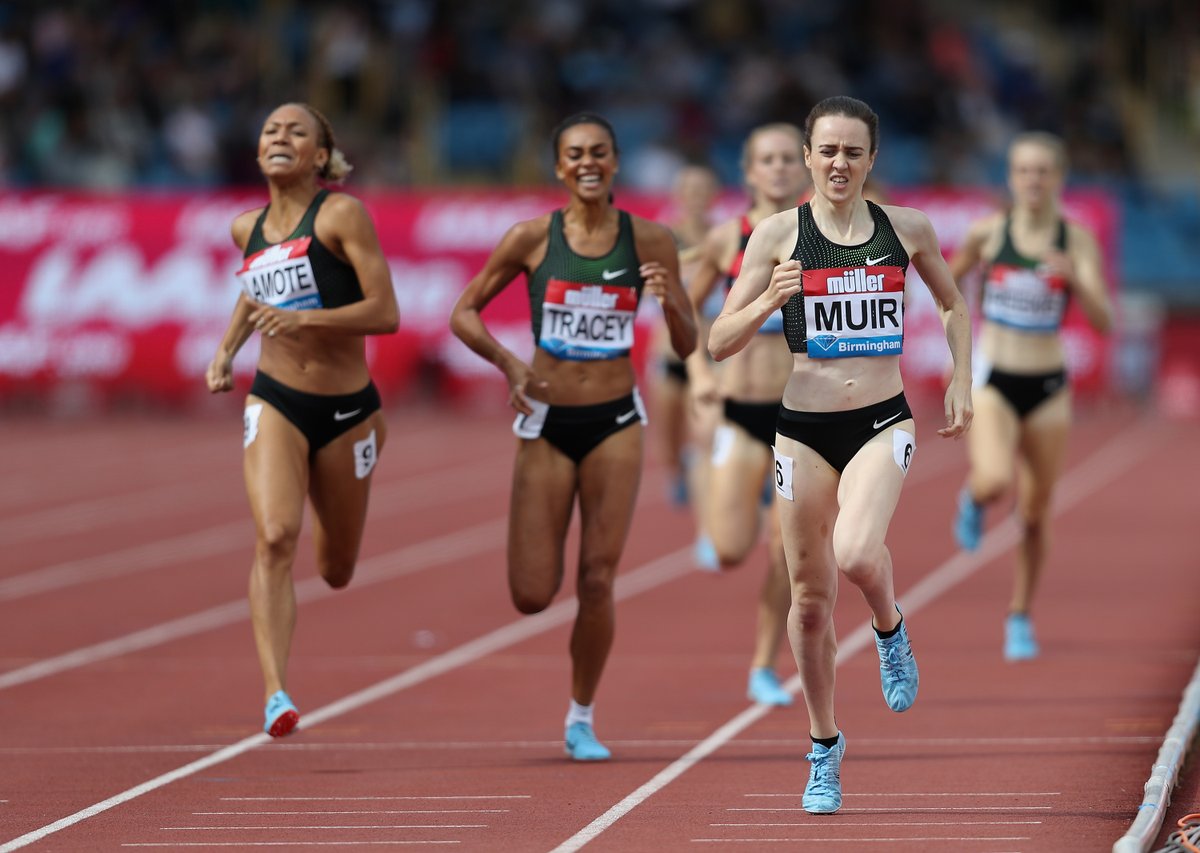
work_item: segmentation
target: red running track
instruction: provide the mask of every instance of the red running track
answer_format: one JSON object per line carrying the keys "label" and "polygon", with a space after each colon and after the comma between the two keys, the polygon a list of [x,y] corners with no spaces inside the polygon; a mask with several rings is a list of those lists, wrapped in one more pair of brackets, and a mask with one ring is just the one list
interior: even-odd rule
{"label": "red running track", "polygon": [[[978,556],[956,554],[949,532],[951,508],[965,471],[964,446],[934,437],[935,412],[918,409],[921,444],[889,537],[900,595],[922,671],[922,693],[911,712],[895,716],[883,705],[864,607],[851,587],[838,603],[840,724],[848,737],[844,809],[833,817],[812,817],[800,810],[808,743],[801,709],[756,709],[743,698],[754,607],[764,556],[723,577],[690,566],[691,518],[666,504],[662,474],[650,460],[620,578],[617,641],[597,702],[597,729],[616,755],[610,764],[579,766],[565,760],[560,742],[569,676],[566,646],[574,607],[569,584],[546,614],[521,618],[508,603],[503,569],[505,520],[513,444],[506,417],[421,409],[390,412],[391,438],[378,472],[359,574],[349,589],[334,594],[320,586],[306,547],[295,572],[302,603],[288,687],[304,715],[300,733],[277,743],[260,734],[260,686],[244,598],[252,534],[240,476],[240,419],[115,418],[86,422],[6,421],[0,428],[0,554],[0,850],[258,849],[263,846],[394,846],[496,851],[776,849],[1009,852],[1107,851],[1129,826],[1200,649],[1200,622],[1194,615],[1196,470],[1200,470],[1200,429],[1117,406],[1081,412],[1056,508],[1056,541],[1036,613],[1044,657],[1024,665],[1006,665],[1000,655],[1001,622],[1009,590],[1014,530],[997,512]],[[1175,812],[1197,810],[1177,797]]]}

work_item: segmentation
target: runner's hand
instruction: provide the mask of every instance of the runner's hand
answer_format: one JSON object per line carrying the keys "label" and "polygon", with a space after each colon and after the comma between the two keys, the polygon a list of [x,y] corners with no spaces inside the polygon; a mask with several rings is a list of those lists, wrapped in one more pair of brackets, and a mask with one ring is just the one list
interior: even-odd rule
{"label": "runner's hand", "polygon": [[234,386],[232,370],[232,360],[222,353],[215,357],[206,370],[206,385],[211,393],[227,392],[233,390]]}
{"label": "runner's hand", "polygon": [[938,434],[947,438],[958,438],[969,429],[973,418],[973,410],[971,394],[971,387],[969,379],[962,380],[952,380],[946,391],[944,403],[947,426],[938,430]]}
{"label": "runner's hand", "polygon": [[505,370],[509,385],[509,403],[517,411],[522,414],[529,415],[533,413],[533,409],[529,402],[528,391],[533,389],[543,394],[548,387],[547,381],[538,378],[530,366],[514,358],[510,367]]}

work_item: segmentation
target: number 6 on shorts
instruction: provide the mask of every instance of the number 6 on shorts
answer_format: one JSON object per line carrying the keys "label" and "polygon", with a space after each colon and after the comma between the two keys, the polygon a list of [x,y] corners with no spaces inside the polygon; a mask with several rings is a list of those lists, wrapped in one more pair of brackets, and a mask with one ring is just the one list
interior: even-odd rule
{"label": "number 6 on shorts", "polygon": [[773,448],[775,463],[775,486],[777,494],[790,501],[794,501],[793,490],[793,473],[794,461],[790,456],[781,455],[777,448]]}

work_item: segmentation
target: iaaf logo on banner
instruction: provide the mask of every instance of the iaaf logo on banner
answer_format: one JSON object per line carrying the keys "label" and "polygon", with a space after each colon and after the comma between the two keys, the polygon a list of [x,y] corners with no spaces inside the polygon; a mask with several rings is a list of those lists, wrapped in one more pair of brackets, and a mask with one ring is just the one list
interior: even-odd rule
{"label": "iaaf logo on banner", "polygon": [[148,264],[138,246],[120,241],[97,250],[79,249],[59,243],[40,254],[29,271],[18,315],[32,325],[66,326],[103,321],[136,328],[163,322],[191,323],[209,321],[227,321],[238,294],[238,285],[233,274],[241,258],[232,246],[225,253],[179,245]]}

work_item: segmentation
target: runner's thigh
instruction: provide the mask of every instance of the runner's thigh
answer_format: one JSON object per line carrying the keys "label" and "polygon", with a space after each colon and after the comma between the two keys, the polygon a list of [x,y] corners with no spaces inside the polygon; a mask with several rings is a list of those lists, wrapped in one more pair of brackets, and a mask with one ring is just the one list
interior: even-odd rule
{"label": "runner's thigh", "polygon": [[326,558],[352,562],[356,559],[365,523],[371,479],[387,434],[386,424],[381,411],[376,411],[366,420],[343,433],[320,449],[313,460],[309,494],[314,510],[314,534],[319,560]]}
{"label": "runner's thigh", "polygon": [[579,467],[579,485],[581,528],[581,567],[599,565],[615,569],[630,529],[641,475],[644,428],[636,424],[607,437],[582,460]]}
{"label": "runner's thigh", "polygon": [[914,421],[909,419],[875,436],[862,447],[845,467],[838,492],[840,510],[835,536],[835,550],[839,555],[871,553],[882,546],[899,498],[905,475],[915,455]]}
{"label": "runner's thigh", "polygon": [[574,503],[576,487],[576,468],[573,462],[544,439],[518,439],[509,511],[508,574],[512,593],[546,602],[557,592],[562,579],[564,542]]}
{"label": "runner's thigh", "polygon": [[248,497],[260,539],[267,538],[274,540],[281,536],[294,538],[299,534],[308,479],[307,442],[299,430],[276,409],[254,396],[248,396],[244,412],[244,435],[243,474]]}

